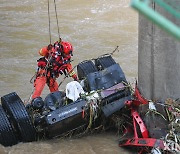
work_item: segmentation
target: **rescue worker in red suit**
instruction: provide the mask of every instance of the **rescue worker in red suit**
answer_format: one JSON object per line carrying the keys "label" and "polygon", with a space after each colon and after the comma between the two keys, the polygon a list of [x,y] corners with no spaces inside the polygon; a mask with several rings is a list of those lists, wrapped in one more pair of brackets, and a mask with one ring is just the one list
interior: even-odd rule
{"label": "rescue worker in red suit", "polygon": [[34,84],[34,89],[35,87],[32,97],[32,99],[34,99],[40,96],[43,90],[46,83],[47,83],[48,86],[51,93],[52,92],[58,91],[58,84],[56,80],[59,76],[59,74],[63,74],[68,75],[74,79],[75,80],[77,80],[77,76],[73,70],[72,71],[72,66],[70,63],[71,58],[73,50],[73,49],[72,45],[68,42],[65,42],[60,40],[60,42],[58,42],[58,41],[54,43],[54,46],[50,44],[48,47],[45,47],[40,50],[39,53],[42,57],[38,60],[37,59],[38,64],[38,68],[36,78]]}

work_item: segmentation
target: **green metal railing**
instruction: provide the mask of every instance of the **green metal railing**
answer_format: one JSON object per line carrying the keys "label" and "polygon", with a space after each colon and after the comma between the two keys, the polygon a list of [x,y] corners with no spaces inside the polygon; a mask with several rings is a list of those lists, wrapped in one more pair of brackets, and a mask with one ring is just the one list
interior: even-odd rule
{"label": "green metal railing", "polygon": [[171,14],[175,16],[176,18],[180,19],[180,0],[179,1],[175,0],[177,1],[171,0],[152,0],[155,2],[160,6],[166,10]]}
{"label": "green metal railing", "polygon": [[179,1],[169,0],[132,0],[131,2],[131,6],[135,9],[140,13],[142,14],[152,21],[160,27],[179,40],[180,40],[180,27],[171,21],[169,20],[158,12],[153,9],[149,6],[151,1],[163,8],[176,18],[176,19],[180,21],[180,0]]}

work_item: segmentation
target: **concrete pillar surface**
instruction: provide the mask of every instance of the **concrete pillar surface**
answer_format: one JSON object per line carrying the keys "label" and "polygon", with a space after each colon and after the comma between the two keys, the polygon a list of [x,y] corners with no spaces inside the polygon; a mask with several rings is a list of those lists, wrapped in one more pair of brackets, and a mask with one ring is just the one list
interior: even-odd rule
{"label": "concrete pillar surface", "polygon": [[[168,98],[172,98],[175,99],[180,98],[180,42],[168,34],[141,15],[139,15],[139,29],[138,60],[138,86],[141,92],[145,98],[153,100],[164,100]],[[162,8],[153,3],[152,2],[152,7],[161,14],[165,16],[176,24],[180,26],[180,20],[178,20]]]}

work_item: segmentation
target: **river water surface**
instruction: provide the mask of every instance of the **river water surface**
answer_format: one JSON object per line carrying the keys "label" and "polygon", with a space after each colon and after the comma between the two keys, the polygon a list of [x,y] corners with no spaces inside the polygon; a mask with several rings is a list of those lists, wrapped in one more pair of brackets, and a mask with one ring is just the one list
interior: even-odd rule
{"label": "river water surface", "polygon": [[[137,21],[138,23],[137,14],[129,6],[130,0],[56,0],[57,10],[60,30],[60,34],[63,40],[71,42],[74,48],[73,65],[77,65],[80,61],[97,57],[103,54],[112,52],[119,45],[119,52],[115,52],[113,56],[116,61],[120,64],[129,82],[133,82],[137,76]],[[0,7],[0,92],[0,96],[16,91],[23,101],[27,101],[31,94],[33,89],[33,85],[29,81],[34,74],[36,69],[36,61],[39,57],[38,50],[49,43],[49,37],[47,0],[1,0]],[[59,154],[108,154],[127,153],[125,150],[118,147],[118,136],[113,133],[103,133],[84,137],[77,139],[56,139],[45,141],[41,141],[29,143],[20,143],[11,147],[6,147],[0,146],[0,153],[19,154],[48,154],[52,153]],[[58,40],[58,32],[56,22],[53,0],[50,0],[50,8],[51,28],[52,42]],[[67,82],[73,79],[67,79],[60,87],[62,91]],[[44,98],[48,93],[47,86],[42,95]],[[61,76],[58,80],[58,82],[62,81],[64,76]]]}

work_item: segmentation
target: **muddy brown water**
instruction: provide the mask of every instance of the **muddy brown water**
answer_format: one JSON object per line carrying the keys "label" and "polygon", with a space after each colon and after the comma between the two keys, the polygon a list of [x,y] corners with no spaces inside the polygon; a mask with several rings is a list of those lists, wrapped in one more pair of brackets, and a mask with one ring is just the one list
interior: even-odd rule
{"label": "muddy brown water", "polygon": [[[60,33],[63,40],[71,42],[74,48],[73,65],[77,65],[80,61],[97,57],[103,54],[112,52],[119,45],[119,52],[115,52],[113,56],[116,61],[120,64],[129,82],[133,83],[137,75],[137,36],[138,30],[137,25],[138,21],[136,12],[129,7],[130,0],[89,0],[56,0],[57,5]],[[39,57],[38,50],[49,43],[48,19],[47,8],[47,0],[1,0],[0,7],[0,83],[0,96],[16,91],[23,101],[27,101],[34,87],[29,82],[36,69],[36,61]],[[129,153],[125,150],[118,147],[118,136],[114,133],[109,133],[107,132],[88,136],[76,139],[57,139],[27,143],[20,143],[11,147],[6,147],[0,146],[0,154],[6,153],[13,154],[47,154],[51,153],[60,154],[106,154]],[[50,4],[52,43],[58,39],[53,0]],[[65,85],[73,79],[66,79],[59,89],[64,90]],[[49,93],[47,86],[42,95],[43,98]],[[58,82],[62,82],[63,76],[58,79]]]}

